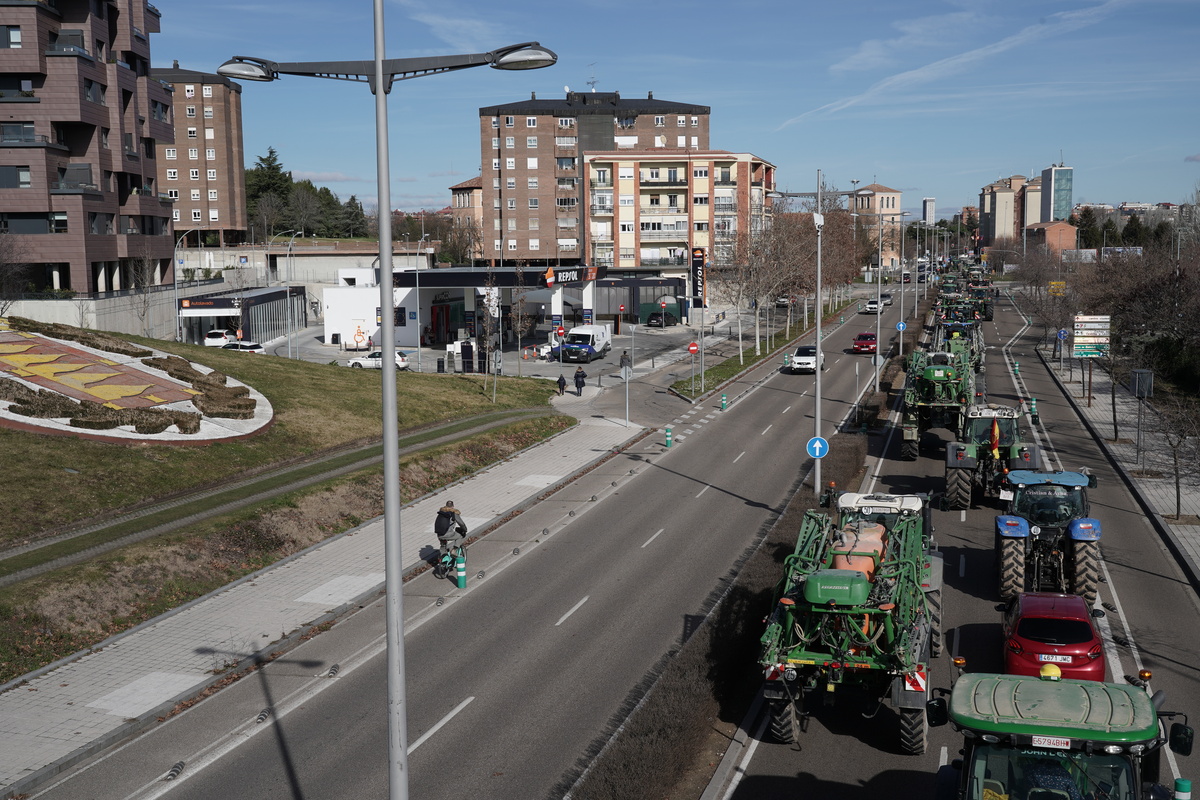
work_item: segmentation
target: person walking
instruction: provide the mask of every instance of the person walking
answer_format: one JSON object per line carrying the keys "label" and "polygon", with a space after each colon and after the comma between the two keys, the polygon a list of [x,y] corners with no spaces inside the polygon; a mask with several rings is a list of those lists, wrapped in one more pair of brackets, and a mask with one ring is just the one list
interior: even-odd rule
{"label": "person walking", "polygon": [[627,367],[632,368],[633,364],[632,359],[627,350],[622,352],[619,362],[619,368],[623,369]]}
{"label": "person walking", "polygon": [[574,374],[574,384],[577,390],[577,395],[581,398],[587,375],[581,366],[579,366]]}
{"label": "person walking", "polygon": [[564,375],[561,372],[557,380],[558,395],[560,396],[564,395],[567,382]]}

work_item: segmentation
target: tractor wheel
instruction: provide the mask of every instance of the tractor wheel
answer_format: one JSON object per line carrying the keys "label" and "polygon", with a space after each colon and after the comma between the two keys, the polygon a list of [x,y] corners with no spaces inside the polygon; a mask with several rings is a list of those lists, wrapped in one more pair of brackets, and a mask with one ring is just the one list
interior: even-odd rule
{"label": "tractor wheel", "polygon": [[920,445],[918,440],[903,440],[901,446],[901,460],[914,461],[918,459],[920,451]]}
{"label": "tractor wheel", "polygon": [[944,640],[942,624],[942,606],[941,589],[927,592],[926,597],[929,609],[930,623],[930,658],[937,658],[942,653]]}
{"label": "tractor wheel", "polygon": [[1025,579],[1025,540],[1018,538],[1001,538],[1000,549],[999,590],[1001,599],[1006,602],[1024,590]]}
{"label": "tractor wheel", "polygon": [[1074,554],[1073,585],[1073,593],[1083,597],[1090,606],[1096,600],[1099,571],[1098,544],[1093,541],[1073,541]]}
{"label": "tractor wheel", "polygon": [[770,728],[772,736],[781,743],[790,744],[797,740],[799,729],[799,717],[795,703],[790,700],[778,700],[770,703]]}
{"label": "tractor wheel", "polygon": [[899,710],[900,716],[900,743],[902,752],[907,755],[921,755],[925,753],[927,748],[928,725],[924,708],[911,709],[905,708]]}
{"label": "tractor wheel", "polygon": [[946,468],[946,496],[948,508],[958,510],[964,510],[970,508],[972,495],[972,474],[968,469]]}

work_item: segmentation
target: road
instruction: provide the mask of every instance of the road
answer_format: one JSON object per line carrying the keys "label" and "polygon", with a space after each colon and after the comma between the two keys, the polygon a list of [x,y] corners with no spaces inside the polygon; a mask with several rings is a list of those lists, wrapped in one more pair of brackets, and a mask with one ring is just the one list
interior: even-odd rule
{"label": "road", "polygon": [[[1110,678],[1119,680],[1145,666],[1153,671],[1152,689],[1167,691],[1168,707],[1190,712],[1200,694],[1200,603],[1176,563],[1033,352],[1034,334],[1011,303],[998,304],[995,322],[984,325],[988,338],[987,372],[989,396],[993,402],[1015,404],[1018,397],[1036,397],[1043,425],[1035,435],[1052,467],[1064,470],[1088,466],[1098,477],[1099,487],[1091,492],[1091,513],[1103,523],[1103,564],[1099,603],[1108,614],[1100,621]],[[932,729],[926,756],[900,756],[895,737],[896,716],[886,709],[870,720],[851,710],[818,713],[800,742],[801,750],[764,740],[750,744],[744,777],[724,797],[734,800],[810,797],[855,800],[885,796],[903,785],[905,797],[933,797],[937,788],[935,775],[958,753],[959,741],[949,727]],[[931,683],[948,688],[953,678],[950,657],[964,655],[969,671],[1001,671],[1002,663],[996,572],[992,551],[994,508],[989,503],[966,511],[934,512],[935,536],[945,556],[945,626],[948,648],[935,664]],[[891,439],[874,475],[873,487],[892,492],[940,492],[944,485],[944,450],[928,451],[916,462],[899,461],[897,441]],[[1194,759],[1176,761],[1173,756],[1165,761],[1163,778],[1169,786],[1173,777],[1196,777]],[[942,769],[942,788],[953,770]]]}
{"label": "road", "polygon": [[[812,434],[812,376],[782,375],[769,363],[726,391],[738,400],[723,414],[716,400],[686,413],[694,432],[670,451],[652,436],[471,547],[469,591],[458,594],[426,573],[407,583],[405,604],[411,793],[429,799],[469,796],[522,799],[562,796],[590,752],[600,746],[665,653],[679,644],[714,600],[722,581],[764,532],[800,482],[805,442]],[[373,605],[123,748],[78,769],[39,798],[208,798],[219,796],[354,798],[386,794],[385,692],[381,604]],[[827,341],[826,431],[849,409],[858,383],[851,365],[868,359],[835,351]],[[660,376],[638,383],[647,408],[679,411],[687,407],[663,394]],[[852,318],[834,334],[846,344],[867,324]],[[172,783],[158,780],[175,762],[187,767]],[[270,719],[255,721],[269,707]]]}

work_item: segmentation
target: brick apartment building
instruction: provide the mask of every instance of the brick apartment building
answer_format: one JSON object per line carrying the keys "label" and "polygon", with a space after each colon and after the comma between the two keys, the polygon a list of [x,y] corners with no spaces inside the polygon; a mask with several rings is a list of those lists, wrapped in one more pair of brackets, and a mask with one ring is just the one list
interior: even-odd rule
{"label": "brick apartment building", "polygon": [[902,229],[903,219],[901,215],[902,192],[877,183],[872,183],[858,190],[853,199],[853,214],[858,215],[858,226],[868,229],[870,237],[876,242],[881,253],[877,251],[871,259],[871,263],[875,263],[882,254],[882,267],[897,266],[900,262],[900,233]]}
{"label": "brick apartment building", "polygon": [[979,236],[981,245],[987,247],[998,245],[1003,242],[1015,242],[1021,240],[1024,227],[1042,222],[1042,177],[1028,179],[1019,174],[996,181],[980,189],[979,204]]}
{"label": "brick apartment building", "polygon": [[662,149],[699,152],[708,151],[710,107],[655,99],[652,93],[644,99],[625,99],[615,92],[568,92],[564,98],[539,100],[534,94],[529,100],[480,108],[481,179],[480,200],[482,258],[495,263],[517,261],[528,265],[577,264],[584,258],[583,242],[590,188],[585,182],[584,155]]}
{"label": "brick apartment building", "polygon": [[159,142],[157,146],[159,185],[174,203],[173,220],[177,235],[189,229],[198,229],[212,234],[215,245],[237,244],[246,240],[248,231],[240,85],[220,75],[181,69],[177,60],[171,68],[154,68],[151,75],[174,88],[174,142]]}
{"label": "brick apartment building", "polygon": [[722,151],[665,148],[584,154],[584,176],[588,190],[583,258],[586,264],[609,267],[609,274],[636,271],[677,272],[688,263],[691,247],[708,247],[710,261],[717,264],[733,264],[739,235],[762,229],[767,212],[766,194],[775,190],[775,165],[749,154]]}
{"label": "brick apartment building", "polygon": [[168,279],[173,243],[170,233],[171,204],[158,182],[157,143],[173,139],[171,90],[151,75],[149,35],[160,31],[160,11],[148,2],[107,0],[54,0],[50,2],[0,0],[3,20],[0,33],[0,231],[8,233],[30,268],[28,283],[37,290],[68,289],[85,294],[114,292],[144,282],[160,283]]}

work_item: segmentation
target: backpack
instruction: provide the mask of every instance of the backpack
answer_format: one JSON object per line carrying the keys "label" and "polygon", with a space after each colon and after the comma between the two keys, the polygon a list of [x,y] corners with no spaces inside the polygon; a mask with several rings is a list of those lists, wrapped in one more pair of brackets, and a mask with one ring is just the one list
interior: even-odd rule
{"label": "backpack", "polygon": [[455,512],[442,509],[437,512],[437,516],[435,522],[435,532],[439,537],[449,532],[454,523],[455,516]]}

